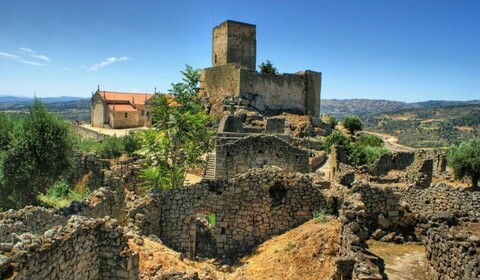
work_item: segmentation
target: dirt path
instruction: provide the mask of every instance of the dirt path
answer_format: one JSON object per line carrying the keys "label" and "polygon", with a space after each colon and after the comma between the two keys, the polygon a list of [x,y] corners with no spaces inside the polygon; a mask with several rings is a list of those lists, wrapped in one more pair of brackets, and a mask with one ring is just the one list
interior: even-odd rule
{"label": "dirt path", "polygon": [[369,251],[382,258],[385,263],[385,272],[389,280],[408,280],[427,279],[427,277],[424,269],[425,255],[425,249],[423,244],[395,244],[373,241],[368,241]]}
{"label": "dirt path", "polygon": [[385,141],[385,146],[391,150],[394,151],[399,151],[408,152],[415,151],[415,149],[404,145],[398,144],[398,138],[395,136],[390,135],[382,133],[368,131],[364,131],[365,133],[375,135],[381,138]]}

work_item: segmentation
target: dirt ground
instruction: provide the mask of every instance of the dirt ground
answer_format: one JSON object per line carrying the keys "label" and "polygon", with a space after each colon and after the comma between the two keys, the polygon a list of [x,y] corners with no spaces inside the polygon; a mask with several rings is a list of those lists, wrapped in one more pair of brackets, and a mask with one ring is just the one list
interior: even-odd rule
{"label": "dirt ground", "polygon": [[424,269],[425,265],[425,249],[423,244],[412,244],[408,243],[404,244],[396,244],[381,242],[371,240],[368,241],[369,251],[383,259],[385,263],[385,272],[389,280],[407,280],[428,279]]}
{"label": "dirt ground", "polygon": [[165,276],[180,275],[187,276],[197,274],[200,279],[222,280],[277,279],[289,279],[293,280],[300,279],[330,279],[334,272],[334,266],[339,247],[339,241],[340,222],[335,219],[325,223],[317,223],[312,220],[281,235],[272,238],[261,245],[250,255],[244,257],[232,266],[223,265],[212,259],[208,259],[197,261],[192,261],[182,258],[181,254],[170,249],[158,242],[145,238],[142,245],[137,244],[130,238],[129,243],[131,250],[139,252],[140,258],[140,273],[141,279],[160,279]]}

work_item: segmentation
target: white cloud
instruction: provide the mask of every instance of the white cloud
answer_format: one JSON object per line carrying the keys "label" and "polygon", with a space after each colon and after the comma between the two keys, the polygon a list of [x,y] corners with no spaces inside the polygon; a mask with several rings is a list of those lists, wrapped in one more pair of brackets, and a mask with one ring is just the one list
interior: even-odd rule
{"label": "white cloud", "polygon": [[31,49],[26,47],[23,47],[19,48],[19,50],[24,52],[34,54],[35,52]]}
{"label": "white cloud", "polygon": [[96,71],[101,68],[116,62],[120,62],[125,61],[130,59],[127,57],[110,57],[105,59],[104,60],[94,64],[89,68],[89,70],[94,71]]}
{"label": "white cloud", "polygon": [[19,62],[26,64],[37,66],[43,66],[46,64],[39,63],[34,61],[26,60],[20,56],[6,52],[0,52],[0,58],[4,58]]}
{"label": "white cloud", "polygon": [[8,58],[18,59],[22,58],[20,56],[5,52],[0,52],[0,56]]}
{"label": "white cloud", "polygon": [[34,59],[39,59],[47,62],[51,62],[52,61],[49,57],[45,56],[47,55],[39,54],[30,48],[26,47],[22,47],[17,49],[21,51],[21,52],[26,53],[31,57],[36,58]]}
{"label": "white cloud", "polygon": [[32,54],[29,56],[40,59],[44,61],[51,62],[51,59],[48,57],[44,55],[36,54]]}
{"label": "white cloud", "polygon": [[30,61],[22,59],[17,60],[22,63],[36,66],[44,66],[47,64],[37,63],[39,62]]}

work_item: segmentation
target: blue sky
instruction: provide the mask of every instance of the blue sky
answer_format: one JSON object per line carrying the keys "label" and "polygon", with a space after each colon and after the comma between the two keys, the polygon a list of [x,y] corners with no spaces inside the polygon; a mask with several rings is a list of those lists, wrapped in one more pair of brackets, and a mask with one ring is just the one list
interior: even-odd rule
{"label": "blue sky", "polygon": [[323,72],[322,98],[348,99],[353,98],[387,99],[411,102],[435,99],[454,100],[480,99],[480,0],[450,0],[365,0],[259,1],[180,0],[162,1],[88,0],[76,1],[0,0],[0,94],[23,96],[89,96],[99,86],[103,90],[153,92],[155,87],[162,92],[168,91],[171,83],[181,80],[180,72],[186,63],[199,69],[211,66],[211,36],[213,27],[228,19],[257,24],[257,65],[268,59],[282,72],[289,73],[307,69]]}

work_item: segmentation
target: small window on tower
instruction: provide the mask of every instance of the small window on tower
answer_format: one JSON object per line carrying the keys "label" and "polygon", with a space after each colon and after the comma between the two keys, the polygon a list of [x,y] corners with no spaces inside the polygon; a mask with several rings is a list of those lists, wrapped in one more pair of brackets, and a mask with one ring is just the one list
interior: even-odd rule
{"label": "small window on tower", "polygon": [[141,116],[144,116],[144,110],[141,110]]}
{"label": "small window on tower", "polygon": [[128,117],[128,113],[124,113],[126,119]]}
{"label": "small window on tower", "polygon": [[146,113],[147,117],[151,116],[150,115],[148,110]]}

